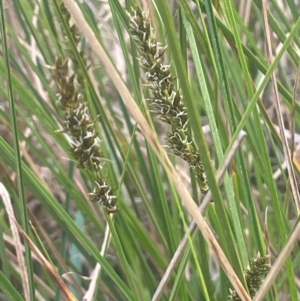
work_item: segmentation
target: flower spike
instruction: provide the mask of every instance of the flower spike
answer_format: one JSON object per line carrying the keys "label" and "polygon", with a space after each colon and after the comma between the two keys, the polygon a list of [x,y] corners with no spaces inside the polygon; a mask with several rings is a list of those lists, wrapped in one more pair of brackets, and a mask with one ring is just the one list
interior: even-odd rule
{"label": "flower spike", "polygon": [[171,64],[163,64],[162,59],[167,47],[158,42],[149,18],[149,14],[138,9],[133,9],[131,13],[127,12],[130,24],[130,33],[136,44],[139,52],[139,56],[138,60],[140,65],[144,71],[148,82],[145,86],[152,90],[152,97],[148,99],[152,112],[162,121],[171,125],[171,130],[167,135],[166,139],[168,143],[168,146],[172,153],[180,157],[187,162],[194,171],[197,177],[200,181],[200,189],[203,194],[207,193],[208,189],[206,174],[198,153],[188,135],[188,115],[182,99],[182,95],[180,90],[176,88],[174,83],[177,77],[172,76],[170,70]]}

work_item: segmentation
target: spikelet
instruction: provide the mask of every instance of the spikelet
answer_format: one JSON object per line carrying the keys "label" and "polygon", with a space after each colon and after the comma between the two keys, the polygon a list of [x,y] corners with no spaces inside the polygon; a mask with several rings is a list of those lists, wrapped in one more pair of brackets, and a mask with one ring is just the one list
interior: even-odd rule
{"label": "spikelet", "polygon": [[[83,73],[77,60],[75,55],[68,49],[71,49],[68,39],[65,39],[66,51],[70,59],[68,60],[57,59],[55,65],[50,68],[58,90],[57,96],[60,109],[64,111],[63,131],[71,138],[71,153],[78,164],[78,168],[89,170],[95,184],[93,191],[89,193],[91,201],[98,202],[102,204],[110,214],[119,210],[116,205],[117,199],[107,181],[101,174],[104,162],[103,155],[101,149],[101,141],[95,128],[95,124],[96,118],[91,118],[88,107],[83,94],[79,93],[79,88],[83,89]],[[81,38],[78,30],[76,26],[72,25],[69,29],[76,44],[80,42]],[[60,8],[67,23],[70,21],[70,15],[61,0],[60,2]],[[87,61],[83,52],[79,52],[80,56],[88,70]],[[72,65],[73,73],[69,70],[69,65]]]}
{"label": "spikelet", "polygon": [[[247,286],[251,298],[253,298],[261,285],[266,275],[269,271],[271,267],[269,263],[269,257],[267,256],[261,256],[258,252],[258,255],[250,260],[250,264],[244,272]],[[235,290],[230,289],[230,293],[228,299],[228,301],[239,301],[241,300],[239,296],[237,294]]]}
{"label": "spikelet", "polygon": [[170,151],[174,154],[180,157],[187,162],[194,171],[197,177],[200,181],[200,189],[203,194],[207,193],[208,189],[206,174],[198,153],[188,135],[188,115],[182,99],[181,91],[175,87],[175,77],[171,75],[170,69],[171,65],[162,63],[162,58],[167,47],[158,42],[156,38],[155,32],[151,24],[148,13],[143,12],[139,8],[133,9],[131,13],[127,12],[130,24],[130,34],[136,43],[139,53],[139,63],[144,71],[148,82],[145,86],[152,90],[152,97],[147,99],[151,107],[152,112],[162,121],[167,123],[171,126],[171,130],[166,137]]}

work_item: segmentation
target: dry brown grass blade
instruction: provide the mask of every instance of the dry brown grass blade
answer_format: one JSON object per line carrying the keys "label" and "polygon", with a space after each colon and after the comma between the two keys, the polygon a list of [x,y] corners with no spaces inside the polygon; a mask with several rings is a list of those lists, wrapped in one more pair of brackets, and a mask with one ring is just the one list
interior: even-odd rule
{"label": "dry brown grass blade", "polygon": [[[188,229],[188,232],[183,238],[180,242],[159,284],[153,296],[151,301],[158,301],[163,293],[166,286],[171,277],[172,273],[183,255],[189,241],[188,235],[192,235],[196,229],[197,225],[193,220]],[[221,166],[216,175],[217,181],[220,182],[224,175],[236,152],[239,148],[242,142],[246,135],[246,132],[241,132],[238,137],[238,138],[233,145],[225,160],[223,165]],[[198,211],[203,212],[211,201],[211,193],[210,189],[205,196],[200,206]]]}
{"label": "dry brown grass blade", "polygon": [[31,239],[25,232],[12,215],[12,219],[19,232],[24,238],[27,242],[31,249],[37,257],[46,270],[47,270],[52,278],[57,284],[68,301],[78,301],[78,300],[69,289],[67,285],[64,282],[61,276],[57,273],[56,269],[52,265],[44,256],[36,246]]}
{"label": "dry brown grass blade", "polygon": [[[285,159],[287,163],[287,166],[291,188],[298,214],[300,214],[300,198],[298,186],[292,162],[292,157],[290,153],[285,132],[283,117],[279,96],[276,74],[274,71],[271,76],[272,82],[275,98],[275,105],[278,124],[280,131],[280,137],[282,142],[284,153]],[[271,33],[268,21],[267,6],[267,0],[262,0],[263,15],[265,28],[266,42],[268,58],[271,64],[274,60],[272,49]]]}
{"label": "dry brown grass blade", "polygon": [[179,177],[174,167],[164,151],[140,110],[122,79],[107,55],[102,46],[96,38],[94,33],[84,18],[76,3],[71,0],[64,0],[65,5],[71,14],[75,23],[87,40],[95,54],[96,54],[116,88],[120,94],[127,108],[141,129],[144,136],[147,140],[156,154],[158,158],[170,176],[183,202],[189,213],[194,219],[205,239],[213,250],[217,257],[220,264],[223,268],[234,288],[243,301],[249,301],[251,300],[229,262],[214,236],[209,226],[202,215],[199,211],[197,206]]}
{"label": "dry brown grass blade", "polygon": [[[296,226],[287,243],[277,258],[266,278],[253,300],[256,301],[261,301],[264,297],[273,284],[277,276],[284,265],[286,261],[293,249],[300,236],[300,223],[298,222]],[[289,174],[289,177],[293,194],[297,209],[299,214],[300,210],[299,195],[297,184],[295,176],[290,153],[287,143],[282,116],[277,85],[276,76],[273,71],[272,78],[272,82],[275,95],[275,104],[276,110],[279,126],[281,138],[283,145],[284,152]],[[274,60],[272,52],[270,28],[269,29],[267,10],[267,2],[263,0],[262,3],[264,21],[266,34],[267,48],[270,63]]]}
{"label": "dry brown grass blade", "polygon": [[[68,271],[69,269],[68,265],[67,264],[55,246],[49,235],[47,231],[36,217],[31,211],[30,214],[32,220],[30,220],[30,226],[34,229],[35,233],[41,237],[43,242],[47,245],[48,249],[47,252],[49,252],[50,251],[53,257],[51,258],[55,258],[64,271]],[[84,289],[81,287],[73,276],[73,272],[69,272],[70,274],[68,278],[69,283],[73,285],[77,292],[81,293],[79,294],[84,294]],[[37,234],[35,230],[35,229],[39,230]]]}
{"label": "dry brown grass blade", "polygon": [[17,227],[16,228],[15,222],[14,213],[10,197],[8,192],[2,183],[0,183],[0,195],[2,199],[8,216],[9,222],[13,237],[14,245],[16,252],[19,266],[20,270],[21,280],[22,278],[23,292],[26,300],[30,301],[29,284],[27,274],[27,269],[23,255],[23,246],[21,242]]}
{"label": "dry brown grass blade", "polygon": [[258,292],[253,300],[254,301],[259,301],[263,300],[264,297],[273,284],[277,276],[285,264],[285,262],[294,248],[295,244],[296,244],[300,237],[300,221],[296,226],[287,243],[280,253],[276,260],[267,276]]}

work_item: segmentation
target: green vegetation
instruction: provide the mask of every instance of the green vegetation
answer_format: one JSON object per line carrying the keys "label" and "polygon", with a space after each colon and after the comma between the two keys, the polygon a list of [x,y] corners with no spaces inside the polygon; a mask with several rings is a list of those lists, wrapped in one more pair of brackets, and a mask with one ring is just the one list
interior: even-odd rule
{"label": "green vegetation", "polygon": [[299,148],[300,110],[299,103],[299,35],[300,21],[297,1],[288,1],[282,6],[275,0],[265,1],[155,0],[147,7],[140,7],[147,2],[121,1],[15,0],[1,4],[0,109],[0,233],[0,300],[95,300],[142,301],[151,300],[208,301],[239,300],[299,300],[299,247],[296,243],[300,229],[298,221],[300,202],[298,187],[300,164]]}

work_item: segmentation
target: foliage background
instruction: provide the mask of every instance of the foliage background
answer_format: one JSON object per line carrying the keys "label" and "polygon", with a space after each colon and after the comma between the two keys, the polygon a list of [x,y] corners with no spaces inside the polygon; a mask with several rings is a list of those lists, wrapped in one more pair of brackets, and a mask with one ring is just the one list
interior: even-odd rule
{"label": "foliage background", "polygon": [[[64,1],[67,7],[77,7],[84,17],[84,23],[75,23],[82,35],[80,48],[88,58],[90,68],[85,71],[85,85],[80,92],[84,93],[92,116],[99,116],[96,123],[106,161],[105,170],[118,198],[119,212],[111,219],[100,205],[89,202],[87,193],[92,185],[87,173],[78,169],[70,158],[68,137],[56,131],[61,127],[62,113],[57,104],[56,89],[49,69],[59,57],[66,58],[70,52],[77,53],[67,34],[69,24],[61,24],[61,13],[57,1],[1,1],[7,46],[2,31],[0,68],[2,83],[0,90],[0,180],[9,193],[15,219],[33,241],[29,248],[23,238],[18,246],[7,203],[1,201],[0,284],[3,300],[77,300],[63,294],[63,289],[72,291],[78,300],[82,299],[95,276],[92,272],[97,262],[101,264],[101,272],[96,284],[94,300],[154,300],[155,291],[162,293],[160,300],[226,300],[232,286],[218,259],[198,229],[190,236],[182,257],[175,263],[170,261],[192,220],[180,192],[183,187],[176,186],[168,166],[161,164],[150,139],[155,132],[155,144],[164,146],[168,127],[152,117],[145,99],[150,92],[142,86],[146,78],[139,69],[135,45],[128,35],[128,20],[124,10],[135,3],[128,1]],[[299,178],[299,93],[298,85],[300,6],[299,1],[268,1],[268,19],[271,33],[266,32],[261,1],[160,1],[142,1],[143,8],[149,11],[158,39],[169,46],[165,58],[172,63],[172,71],[177,77],[189,115],[193,137],[203,161],[212,195],[201,208],[208,224],[238,277],[244,284],[243,273],[253,256],[269,254],[272,265],[288,243],[291,233],[298,234],[299,195],[297,185]],[[299,245],[292,243],[291,254],[269,273],[275,276],[265,300],[299,300]],[[196,204],[204,203],[194,175],[183,161],[169,154],[183,185],[190,193]],[[216,181],[215,172],[223,167],[226,155],[232,150],[235,140],[240,144],[221,181]],[[131,95],[151,127],[152,133],[145,132],[126,96]],[[64,275],[66,286],[58,286],[58,278],[52,279],[49,266],[31,249],[38,248],[60,275]],[[174,269],[163,290],[158,285],[168,267]],[[101,48],[96,49],[86,35],[89,26]],[[273,59],[266,49],[267,37],[271,37]],[[104,236],[109,223],[111,239]],[[241,129],[246,135],[244,141],[238,137]],[[285,139],[292,155],[284,151]],[[279,94],[274,93],[274,74]],[[120,77],[127,91],[121,91]],[[105,257],[98,254],[104,245]],[[278,133],[281,125],[284,137]],[[26,282],[30,297],[26,297]],[[10,72],[5,61],[9,58]],[[17,253],[26,260],[23,264]]]}

